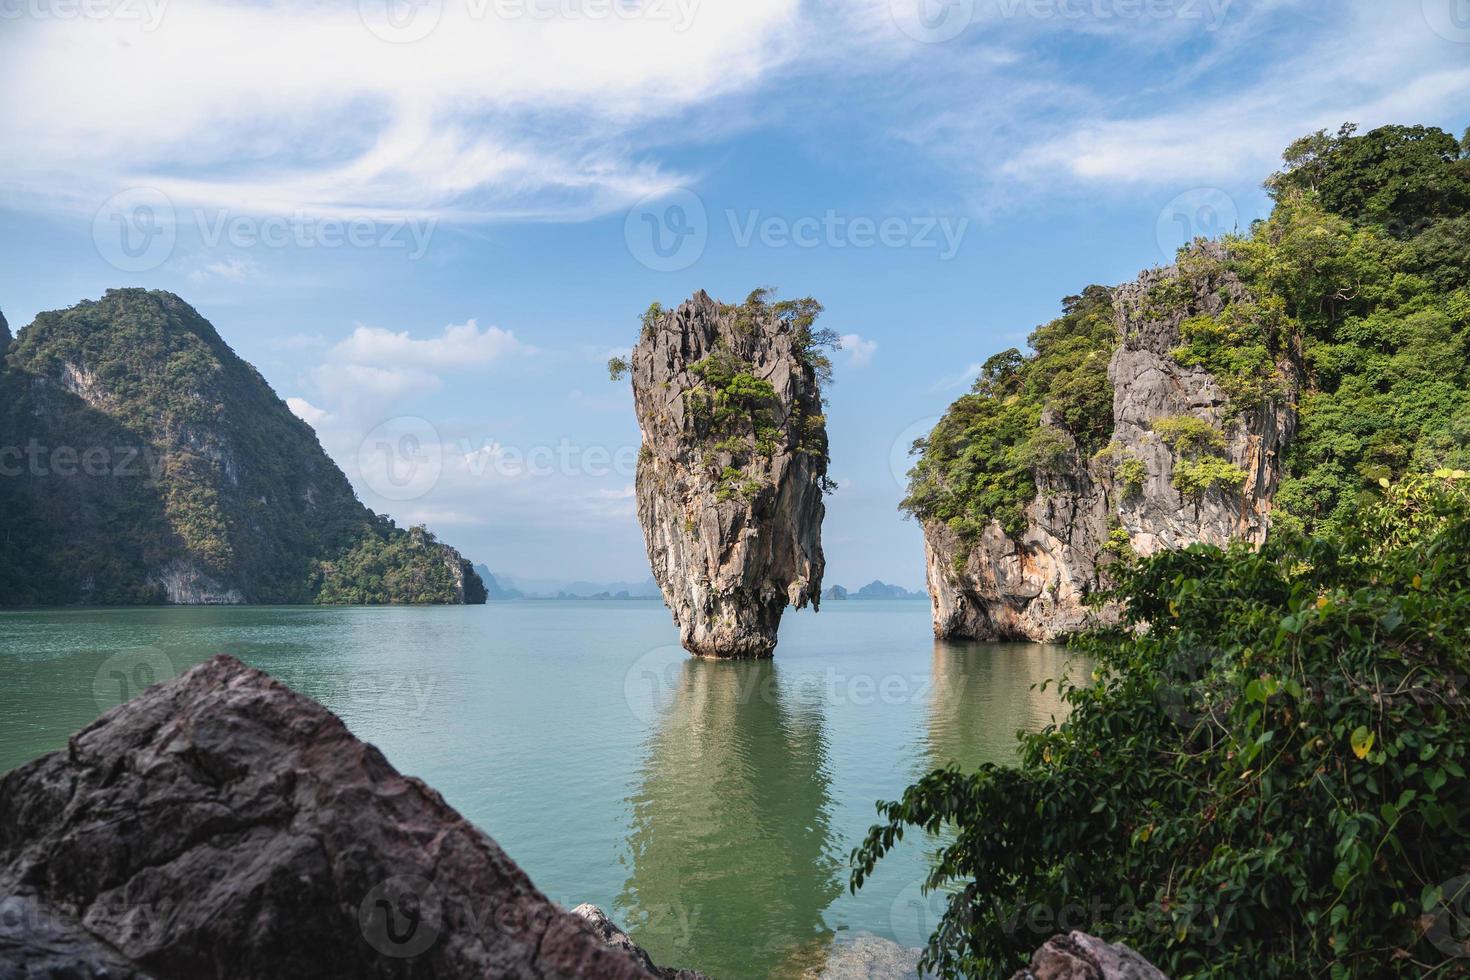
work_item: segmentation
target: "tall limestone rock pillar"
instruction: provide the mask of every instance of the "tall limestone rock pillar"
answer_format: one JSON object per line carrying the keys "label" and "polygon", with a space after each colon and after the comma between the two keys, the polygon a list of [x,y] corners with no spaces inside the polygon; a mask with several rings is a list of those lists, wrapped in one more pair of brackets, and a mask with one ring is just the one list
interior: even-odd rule
{"label": "tall limestone rock pillar", "polygon": [[820,385],[831,369],[820,347],[832,334],[811,328],[820,306],[811,300],[772,302],[759,290],[742,306],[717,303],[702,291],[676,309],[650,308],[629,365],[643,443],[636,478],[638,512],[653,572],[689,652],[710,657],[767,657],[773,653],[780,618],[786,606],[819,605],[824,564],[820,538],[828,457]]}

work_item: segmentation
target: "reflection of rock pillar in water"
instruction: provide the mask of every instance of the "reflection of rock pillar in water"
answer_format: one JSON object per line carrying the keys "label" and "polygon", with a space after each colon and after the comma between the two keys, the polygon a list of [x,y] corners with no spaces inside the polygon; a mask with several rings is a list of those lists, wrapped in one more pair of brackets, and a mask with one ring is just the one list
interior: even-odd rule
{"label": "reflection of rock pillar in water", "polygon": [[816,710],[803,710],[780,697],[777,667],[770,661],[735,662],[694,660],[686,661],[673,702],[650,742],[641,780],[631,798],[630,874],[616,904],[620,921],[657,962],[680,962],[719,978],[766,975],[783,960],[791,946],[829,937],[822,913],[841,892],[843,865],[835,851],[829,820],[831,805],[823,719]]}
{"label": "reflection of rock pillar in water", "polygon": [[[1065,716],[1066,706],[1055,682],[1066,669],[1068,654],[1062,647],[1038,644],[984,644],[935,640],[933,653],[931,693],[928,708],[927,763],[933,769],[953,762],[968,771],[985,762],[1007,763],[1017,759],[1017,731],[1035,731]],[[1042,682],[1049,682],[1044,691],[1038,689]]]}

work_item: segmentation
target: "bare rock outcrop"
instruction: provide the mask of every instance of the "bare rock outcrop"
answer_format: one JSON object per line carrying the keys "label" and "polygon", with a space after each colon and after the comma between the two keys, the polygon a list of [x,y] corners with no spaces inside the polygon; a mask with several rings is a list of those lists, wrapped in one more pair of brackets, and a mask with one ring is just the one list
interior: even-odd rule
{"label": "bare rock outcrop", "polygon": [[740,307],[717,303],[702,291],[674,310],[651,309],[630,363],[635,403],[643,440],[636,480],[638,511],[653,573],[678,626],[683,646],[695,654],[719,657],[770,657],[784,608],[819,604],[824,562],[820,538],[828,456],[818,370],[808,318],[756,297]]}
{"label": "bare rock outcrop", "polygon": [[0,978],[135,978],[139,980],[238,978],[612,978],[649,980],[664,975],[625,950],[608,947],[584,920],[550,903],[494,841],[460,816],[430,787],[397,772],[375,748],[358,740],[326,708],[231,658],[220,655],[112,710],[71,738],[66,748],[36,760],[0,778]]}
{"label": "bare rock outcrop", "polygon": [[1014,974],[1011,980],[1169,980],[1166,976],[1135,951],[1123,944],[1111,944],[1080,931],[1074,931],[1052,937],[1035,954],[1029,967]]}
{"label": "bare rock outcrop", "polygon": [[[1258,544],[1265,538],[1272,497],[1281,476],[1281,451],[1294,435],[1299,372],[1290,357],[1278,365],[1284,390],[1256,404],[1235,405],[1207,369],[1179,363],[1172,354],[1181,344],[1181,324],[1193,317],[1219,314],[1228,304],[1250,301],[1246,286],[1225,266],[1223,247],[1213,242],[1196,246],[1188,270],[1175,266],[1145,271],[1137,281],[1115,288],[1112,298],[1118,341],[1107,370],[1114,392],[1111,452],[1101,456],[1083,455],[1073,446],[1060,467],[1036,474],[1038,493],[1026,509],[1025,532],[1014,538],[993,520],[975,540],[965,540],[941,522],[926,522],[927,574],[937,636],[988,639],[1047,640],[1113,618],[1116,610],[1091,608],[1084,600],[1101,586],[1111,550],[1125,546],[1141,556],[1198,542],[1222,545],[1239,538]],[[1174,484],[1181,453],[1154,429],[1160,419],[1186,417],[1203,421],[1224,438],[1218,456],[1244,473],[1240,487],[1187,495]],[[1122,461],[1127,460],[1135,480],[1125,479]],[[1167,299],[1159,298],[1166,283],[1171,291]],[[1058,427],[1059,438],[1072,439]]]}

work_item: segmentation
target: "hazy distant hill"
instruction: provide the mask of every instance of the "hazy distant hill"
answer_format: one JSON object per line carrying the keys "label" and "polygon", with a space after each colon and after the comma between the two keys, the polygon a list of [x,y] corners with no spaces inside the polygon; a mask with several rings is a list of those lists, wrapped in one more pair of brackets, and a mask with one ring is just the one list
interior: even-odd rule
{"label": "hazy distant hill", "polygon": [[0,604],[117,603],[452,603],[484,601],[484,589],[469,563],[423,528],[401,529],[359,503],[348,480],[323,451],[312,429],[289,410],[256,370],[237,356],[208,322],[178,296],[165,292],[120,288],[66,310],[43,313],[8,344],[0,374]]}
{"label": "hazy distant hill", "polygon": [[640,583],[623,582],[597,583],[579,580],[567,581],[552,579],[524,579],[501,573],[494,573],[483,563],[474,567],[486,584],[490,600],[527,598],[538,599],[561,598],[594,599],[640,599],[661,598],[661,594],[652,576]]}
{"label": "hazy distant hill", "polygon": [[917,599],[928,598],[925,592],[911,592],[899,586],[885,583],[880,580],[875,580],[853,592],[839,585],[833,585],[823,594],[823,598],[831,600],[862,599]]}

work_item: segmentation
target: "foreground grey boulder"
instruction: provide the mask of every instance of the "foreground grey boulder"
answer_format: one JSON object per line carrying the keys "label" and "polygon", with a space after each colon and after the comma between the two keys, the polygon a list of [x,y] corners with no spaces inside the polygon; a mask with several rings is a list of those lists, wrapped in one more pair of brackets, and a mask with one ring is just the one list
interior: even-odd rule
{"label": "foreground grey boulder", "polygon": [[643,442],[636,478],[638,512],[653,573],[678,626],[683,647],[696,654],[717,657],[764,657],[772,654],[783,609],[819,604],[824,561],[820,537],[827,481],[827,442],[819,381],[825,359],[815,351],[808,313],[765,301],[759,292],[741,306],[716,303],[703,290],[674,310],[651,309],[631,358],[632,385]]}
{"label": "foreground grey boulder", "polygon": [[1166,976],[1135,951],[1123,944],[1110,944],[1080,931],[1074,931],[1052,937],[1035,953],[1029,968],[1017,972],[1010,980],[1169,980]]}
{"label": "foreground grey boulder", "polygon": [[603,943],[610,947],[626,952],[648,969],[666,980],[710,980],[696,971],[670,968],[661,968],[655,965],[645,950],[639,946],[619,927],[609,919],[599,906],[584,902],[572,909],[572,914],[583,919]]}
{"label": "foreground grey boulder", "polygon": [[88,978],[190,980],[201,978],[609,978],[633,980],[663,976],[630,952],[607,946],[586,922],[550,903],[493,840],[461,817],[424,783],[398,773],[374,747],[358,740],[326,708],[229,657],[218,656],[114,709],[72,737],[66,748],[14,770],[0,779],[0,978]]}

